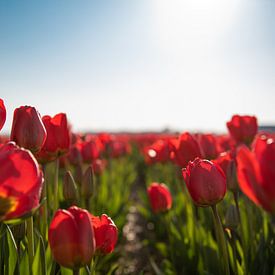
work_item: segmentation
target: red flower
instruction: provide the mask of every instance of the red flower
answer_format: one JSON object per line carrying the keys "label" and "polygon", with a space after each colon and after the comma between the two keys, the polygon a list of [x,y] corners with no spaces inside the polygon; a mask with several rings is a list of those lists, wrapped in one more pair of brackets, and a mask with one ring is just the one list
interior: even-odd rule
{"label": "red flower", "polygon": [[0,130],[1,130],[6,120],[6,109],[3,101],[0,97]]}
{"label": "red flower", "polygon": [[232,191],[236,191],[238,188],[238,184],[236,172],[236,160],[235,153],[232,151],[228,151],[230,152],[224,152],[219,155],[219,157],[212,161],[214,162],[214,163],[219,165],[222,169],[224,173],[226,176],[227,184],[227,188]]}
{"label": "red flower", "polygon": [[63,266],[71,269],[81,267],[89,264],[90,263],[95,251],[95,241],[93,228],[89,212],[86,210],[79,208],[75,206],[71,206],[68,210],[63,210],[59,209],[55,214],[51,222],[49,229],[49,242],[52,253],[54,258],[59,264]]}
{"label": "red flower", "polygon": [[95,174],[98,175],[102,174],[107,165],[107,161],[103,159],[97,159],[92,162],[92,167]]}
{"label": "red flower", "polygon": [[248,145],[252,142],[258,130],[257,120],[255,116],[246,116],[234,115],[231,120],[231,121],[227,122],[227,127],[229,131],[230,134],[235,141],[239,143],[244,143]]}
{"label": "red flower", "polygon": [[226,179],[224,174],[221,168],[217,165],[208,160],[204,160],[197,158],[193,162],[189,162],[187,168],[182,169],[183,176],[187,187],[190,194],[195,204],[199,206],[209,206],[214,205],[224,198],[226,191]]}
{"label": "red flower", "polygon": [[67,120],[66,114],[60,113],[51,118],[50,116],[43,116],[42,120],[47,132],[47,137],[45,142],[43,146],[40,151],[37,155],[37,157],[40,161],[45,162],[53,160],[69,151],[70,143],[70,131],[69,126]]}
{"label": "red flower", "polygon": [[99,217],[91,215],[91,218],[94,231],[95,235],[96,246],[96,250],[100,252],[100,253],[107,254],[111,253],[113,251],[117,241],[118,237],[118,230],[112,219],[105,214],[104,214]]}
{"label": "red flower", "polygon": [[237,174],[241,190],[255,203],[263,207],[266,211],[270,212],[275,213],[275,168],[275,143],[274,139],[265,136],[261,136],[256,139],[252,153],[245,145],[241,146],[237,154]]}
{"label": "red flower", "polygon": [[147,191],[152,209],[155,213],[161,212],[169,210],[172,206],[172,197],[170,192],[167,186],[163,183],[159,184],[160,183],[152,183],[147,189]]}
{"label": "red flower", "polygon": [[40,115],[34,107],[26,106],[22,106],[15,109],[13,118],[13,122],[12,127],[10,139],[20,146],[30,150],[33,152],[36,152],[40,150],[44,143],[47,135],[46,130],[42,122]]}
{"label": "red flower", "polygon": [[201,153],[199,145],[195,138],[189,133],[187,132],[182,134],[181,134],[178,140],[174,145],[174,150],[173,159],[179,166],[184,167],[188,164],[188,162],[193,160],[197,157],[201,157]]}
{"label": "red flower", "polygon": [[39,205],[40,196],[43,182],[43,177],[37,162],[30,152],[24,149],[18,147],[12,142],[0,146],[0,165],[1,169],[0,178],[0,203],[1,207],[0,220],[8,220],[24,216]]}
{"label": "red flower", "polygon": [[208,159],[210,159],[209,160],[217,157],[218,153],[218,145],[217,140],[215,136],[211,134],[200,134],[197,139],[200,147],[203,158]]}
{"label": "red flower", "polygon": [[99,158],[100,154],[100,149],[101,149],[99,144],[98,143],[96,139],[90,139],[92,140],[82,142],[81,145],[81,153],[83,161],[87,163],[91,163],[94,160],[98,158]]}
{"label": "red flower", "polygon": [[149,146],[144,149],[145,159],[147,163],[165,162],[170,160],[170,154],[172,150],[171,145],[168,140],[158,140]]}

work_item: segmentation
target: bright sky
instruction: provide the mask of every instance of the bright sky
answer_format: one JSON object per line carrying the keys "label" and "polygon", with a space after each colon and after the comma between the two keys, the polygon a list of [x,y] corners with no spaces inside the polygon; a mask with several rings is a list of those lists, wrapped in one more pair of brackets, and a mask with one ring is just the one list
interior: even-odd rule
{"label": "bright sky", "polygon": [[4,131],[10,132],[13,110],[20,105],[36,106],[42,115],[66,112],[75,130],[160,130],[166,127],[181,130],[225,131],[225,123],[235,113],[257,115],[260,123],[275,123],[275,1],[271,0],[147,0],[89,1],[61,0],[57,1],[3,0],[0,4],[0,97],[4,99],[8,112],[8,117]]}

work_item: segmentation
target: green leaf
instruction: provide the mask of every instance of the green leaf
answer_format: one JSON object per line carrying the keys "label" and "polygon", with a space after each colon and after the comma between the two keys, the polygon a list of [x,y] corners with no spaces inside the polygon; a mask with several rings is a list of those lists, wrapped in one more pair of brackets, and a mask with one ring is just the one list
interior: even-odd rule
{"label": "green leaf", "polygon": [[17,246],[12,233],[9,227],[7,226],[6,225],[7,231],[7,241],[9,252],[8,265],[8,273],[9,275],[13,275],[17,264],[18,255],[17,250]]}

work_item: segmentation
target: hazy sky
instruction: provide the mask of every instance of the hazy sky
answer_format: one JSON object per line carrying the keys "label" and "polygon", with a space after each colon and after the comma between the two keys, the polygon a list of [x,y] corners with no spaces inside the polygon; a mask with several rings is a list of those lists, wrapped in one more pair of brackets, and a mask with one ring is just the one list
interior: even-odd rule
{"label": "hazy sky", "polygon": [[109,1],[105,0],[91,1],[60,0],[56,1],[0,0],[0,97],[4,99],[8,112],[8,119],[4,131],[9,132],[14,108],[23,105],[36,106],[42,115],[66,112],[75,130],[87,129],[96,130],[105,129],[116,130],[161,129],[165,127],[182,130],[187,129],[196,129],[225,131],[225,123],[235,113],[257,115],[260,123],[275,123],[275,0],[163,0]]}

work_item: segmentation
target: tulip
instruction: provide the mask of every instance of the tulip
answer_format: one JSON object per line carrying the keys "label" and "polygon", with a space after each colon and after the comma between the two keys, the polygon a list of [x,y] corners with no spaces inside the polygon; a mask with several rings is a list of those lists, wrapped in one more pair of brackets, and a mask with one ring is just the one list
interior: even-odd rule
{"label": "tulip", "polygon": [[236,162],[235,153],[232,151],[228,152],[224,152],[219,155],[219,157],[212,161],[214,162],[214,163],[219,165],[222,169],[224,173],[226,176],[227,186],[228,190],[229,190],[234,192],[238,190],[238,184],[236,172]]}
{"label": "tulip", "polygon": [[197,157],[201,157],[201,153],[199,145],[197,141],[194,136],[193,137],[190,133],[186,132],[186,133],[181,134],[179,138],[176,142],[173,142],[174,150],[173,159],[179,166],[184,167],[188,164],[188,162],[193,160]]}
{"label": "tulip", "polygon": [[47,134],[39,113],[34,107],[26,106],[22,106],[15,109],[13,119],[12,128],[11,132],[10,139],[20,146],[30,150],[35,153],[40,150],[44,143],[46,139]]}
{"label": "tulip", "polygon": [[251,152],[245,145],[241,146],[237,154],[237,174],[240,188],[246,196],[252,200],[256,204],[264,208],[265,210],[274,214],[275,212],[275,168],[275,142],[273,138],[269,138],[265,136],[258,137],[253,145],[253,149]]}
{"label": "tulip", "polygon": [[38,151],[37,158],[42,162],[46,162],[51,161],[68,152],[70,147],[70,129],[67,120],[66,114],[60,113],[51,118],[50,116],[43,116],[42,120],[47,132],[47,137],[45,142],[43,146],[39,152]]}
{"label": "tulip", "polygon": [[1,130],[6,120],[6,109],[3,101],[0,97],[0,130]]}
{"label": "tulip", "polygon": [[70,171],[66,171],[65,176],[64,174],[63,187],[63,195],[64,199],[70,203],[76,203],[76,202],[78,198],[78,192],[76,184],[72,175]]}
{"label": "tulip", "polygon": [[34,209],[38,207],[42,188],[43,180],[42,172],[40,170],[37,162],[31,153],[28,151],[15,145],[12,141],[8,143],[0,146],[0,165],[1,169],[0,180],[0,220],[8,220],[22,217],[29,213]]}
{"label": "tulip", "polygon": [[224,198],[226,191],[226,178],[221,168],[216,164],[210,161],[197,158],[193,162],[189,162],[187,168],[182,169],[183,176],[188,190],[195,204],[202,207],[207,206],[211,206],[216,204]]}
{"label": "tulip", "polygon": [[159,184],[160,183],[152,183],[147,189],[147,191],[152,209],[154,213],[163,212],[169,210],[172,206],[172,197],[170,192],[167,186],[163,183]]}
{"label": "tulip", "polygon": [[113,251],[117,241],[118,237],[118,230],[112,219],[105,214],[104,214],[99,217],[91,215],[91,218],[95,236],[96,247],[96,251],[100,253],[101,254],[108,254],[112,252]]}
{"label": "tulip", "polygon": [[95,140],[91,140],[82,142],[81,147],[81,153],[83,161],[87,163],[91,163],[94,160],[98,158],[99,158],[100,154],[100,147],[97,141],[94,139]]}
{"label": "tulip", "polygon": [[217,140],[215,136],[211,134],[200,134],[197,139],[200,147],[203,158],[208,159],[210,159],[209,160],[217,157],[218,153],[218,145]]}
{"label": "tulip", "polygon": [[95,241],[94,232],[90,215],[87,210],[82,209],[75,206],[71,206],[68,210],[63,210],[59,209],[55,214],[51,222],[49,229],[49,242],[52,254],[56,262],[65,267],[70,268],[75,270],[79,268],[89,264],[91,261],[95,251]]}
{"label": "tulip", "polygon": [[231,121],[227,122],[227,127],[232,138],[238,143],[244,143],[248,145],[250,145],[258,131],[257,118],[254,116],[246,116],[234,115],[231,120]]}

